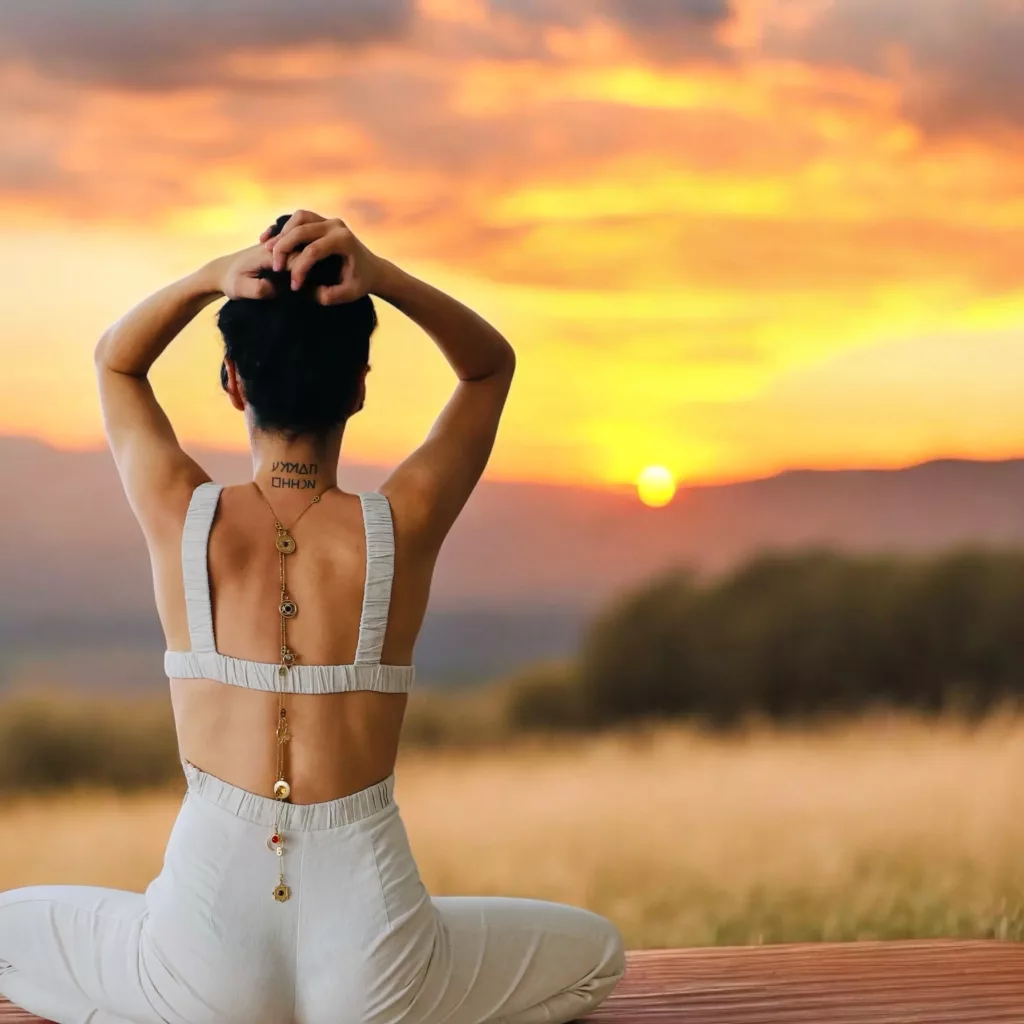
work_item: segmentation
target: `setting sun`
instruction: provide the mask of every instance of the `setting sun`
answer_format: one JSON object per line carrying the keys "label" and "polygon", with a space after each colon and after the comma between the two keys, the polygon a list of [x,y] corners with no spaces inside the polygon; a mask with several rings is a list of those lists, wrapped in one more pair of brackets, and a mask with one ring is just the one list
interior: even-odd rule
{"label": "setting sun", "polygon": [[638,496],[643,503],[651,507],[661,507],[667,505],[672,499],[676,492],[676,480],[670,471],[664,467],[658,466],[649,466],[642,471],[637,480]]}

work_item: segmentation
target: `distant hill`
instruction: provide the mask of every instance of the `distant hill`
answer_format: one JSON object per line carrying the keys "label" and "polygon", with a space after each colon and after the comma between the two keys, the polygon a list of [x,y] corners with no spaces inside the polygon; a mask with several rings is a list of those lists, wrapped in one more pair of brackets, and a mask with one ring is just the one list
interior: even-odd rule
{"label": "distant hill", "polygon": [[[854,551],[924,551],[965,543],[1024,545],[1024,460],[989,462],[947,460],[896,470],[792,471],[761,480],[686,489],[667,509],[645,509],[631,493],[490,480],[481,484],[445,546],[437,573],[431,612],[417,654],[426,676],[461,678],[502,671],[515,662],[570,651],[582,620],[612,595],[665,568],[683,564],[716,573],[760,550],[823,544]],[[6,655],[28,651],[103,648],[131,637],[135,647],[149,652],[161,645],[144,542],[124,498],[107,451],[65,452],[31,439],[0,436],[0,479],[4,480],[0,540],[0,642]],[[251,478],[247,454],[192,450],[215,478],[229,484]],[[382,467],[343,467],[339,479],[349,489],[374,488],[385,476]]]}

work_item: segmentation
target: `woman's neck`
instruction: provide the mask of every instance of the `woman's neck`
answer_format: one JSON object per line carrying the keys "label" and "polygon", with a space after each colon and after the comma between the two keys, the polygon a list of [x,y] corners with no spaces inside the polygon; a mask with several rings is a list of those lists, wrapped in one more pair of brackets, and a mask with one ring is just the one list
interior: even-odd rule
{"label": "woman's neck", "polygon": [[290,492],[310,498],[337,485],[337,467],[340,451],[340,437],[337,444],[300,439],[291,442],[278,438],[255,443],[253,447],[253,478],[266,495],[283,497]]}

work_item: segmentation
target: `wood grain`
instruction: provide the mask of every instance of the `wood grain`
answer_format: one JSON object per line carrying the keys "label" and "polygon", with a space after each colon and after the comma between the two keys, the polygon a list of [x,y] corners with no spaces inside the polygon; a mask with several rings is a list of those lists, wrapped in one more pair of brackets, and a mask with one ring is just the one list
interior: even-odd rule
{"label": "wood grain", "polygon": [[[588,1019],[595,1024],[1006,1024],[1024,1024],[1024,946],[993,942],[928,941],[880,943],[789,945],[758,947],[631,951],[627,973],[614,994]],[[0,1024],[40,1024],[38,1019],[0,1000]]]}

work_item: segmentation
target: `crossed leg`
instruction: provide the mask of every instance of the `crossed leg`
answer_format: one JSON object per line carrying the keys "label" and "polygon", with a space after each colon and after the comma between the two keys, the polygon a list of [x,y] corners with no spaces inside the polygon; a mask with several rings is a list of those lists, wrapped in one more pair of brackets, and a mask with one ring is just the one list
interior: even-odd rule
{"label": "crossed leg", "polygon": [[146,907],[144,895],[105,888],[77,886],[35,886],[0,893],[0,994],[31,1013],[62,1024],[114,1024],[160,1022],[146,995],[140,969],[140,946]]}
{"label": "crossed leg", "polygon": [[617,929],[607,919],[579,908],[537,900],[476,897],[440,897],[432,899],[439,918],[439,932],[430,967],[411,1016],[418,1022],[437,1020],[450,1024],[476,1024],[500,1021],[504,1024],[557,1024],[584,1016],[604,1000],[621,978],[626,967],[622,941]]}

